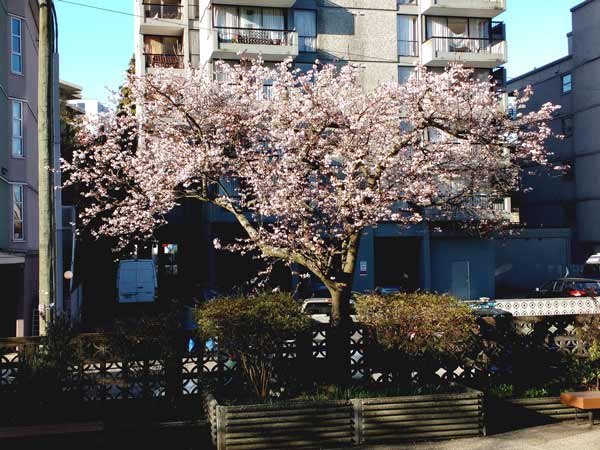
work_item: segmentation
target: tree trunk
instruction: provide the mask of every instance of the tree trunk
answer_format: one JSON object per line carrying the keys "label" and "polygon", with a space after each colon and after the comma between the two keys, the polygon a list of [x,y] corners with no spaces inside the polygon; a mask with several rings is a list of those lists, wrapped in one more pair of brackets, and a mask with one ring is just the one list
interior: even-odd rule
{"label": "tree trunk", "polygon": [[331,383],[340,386],[347,386],[351,380],[351,348],[350,344],[351,328],[353,324],[349,314],[350,310],[350,305],[351,283],[342,288],[332,292],[332,309],[330,326],[327,332],[327,351],[328,359],[330,364],[328,377]]}
{"label": "tree trunk", "polygon": [[356,261],[360,240],[360,233],[351,237],[346,247],[346,256],[341,270],[333,286],[328,286],[332,297],[332,304],[330,324],[327,342],[328,358],[331,364],[330,371],[333,382],[338,385],[345,386],[351,382],[351,349],[350,340],[353,326],[353,322],[350,316],[350,302]]}

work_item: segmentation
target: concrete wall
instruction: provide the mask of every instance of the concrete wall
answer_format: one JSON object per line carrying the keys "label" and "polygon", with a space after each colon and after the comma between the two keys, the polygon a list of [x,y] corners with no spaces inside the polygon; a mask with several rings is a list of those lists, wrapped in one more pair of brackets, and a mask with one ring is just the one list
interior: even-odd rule
{"label": "concrete wall", "polygon": [[494,241],[496,260],[496,280],[499,292],[504,291],[525,292],[539,286],[548,281],[565,275],[567,268],[570,264],[571,248],[571,232],[567,229],[556,229],[554,230],[525,230],[516,235]]}
{"label": "concrete wall", "polygon": [[[536,108],[548,101],[563,106],[553,124],[554,132],[563,133],[559,119],[565,116],[573,118],[573,135],[562,141],[550,141],[548,147],[560,162],[569,164],[573,167],[566,176],[553,179],[545,175],[524,177],[525,185],[534,189],[533,193],[521,197],[521,216],[528,227],[573,227],[572,248],[574,262],[582,264],[591,252],[600,250],[600,187],[597,180],[600,169],[600,141],[598,137],[598,125],[600,121],[600,91],[597,87],[600,71],[600,0],[584,2],[572,9],[572,21],[573,31],[569,35],[570,55],[533,72],[523,75],[509,85],[509,89],[519,89],[528,84],[533,84],[535,91],[530,108]],[[562,95],[562,76],[566,73],[572,73],[572,92]]]}
{"label": "concrete wall", "polygon": [[470,294],[467,299],[476,299],[482,297],[489,297],[493,298],[495,293],[494,275],[495,263],[493,242],[488,240],[473,238],[431,238],[431,244],[432,290],[439,292],[448,292],[459,296],[459,292],[454,292],[453,286],[458,282],[452,278],[452,265],[456,262],[469,262],[469,276],[470,280],[469,287]]}

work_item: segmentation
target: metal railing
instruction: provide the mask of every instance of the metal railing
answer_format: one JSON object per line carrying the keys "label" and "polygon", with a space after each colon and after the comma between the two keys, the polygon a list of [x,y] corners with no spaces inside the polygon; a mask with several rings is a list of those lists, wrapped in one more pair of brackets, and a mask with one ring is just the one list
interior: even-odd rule
{"label": "metal railing", "polygon": [[292,32],[288,30],[262,29],[236,28],[226,27],[216,27],[219,43],[233,43],[240,44],[263,45],[270,45],[281,46],[293,44]]}
{"label": "metal railing", "polygon": [[147,18],[169,19],[173,19],[180,20],[182,17],[182,5],[169,4],[146,3],[142,3],[144,10],[144,17]]}
{"label": "metal railing", "polygon": [[436,37],[435,36],[427,40],[432,42],[434,52],[447,52],[468,53],[503,54],[503,47],[500,45],[503,41],[498,41],[487,38],[474,38],[452,37]]}
{"label": "metal railing", "polygon": [[184,69],[184,59],[183,55],[156,54],[150,53],[145,53],[146,68],[167,68]]}
{"label": "metal railing", "polygon": [[420,43],[417,41],[398,40],[398,56],[405,56],[414,57],[419,56],[419,49]]}

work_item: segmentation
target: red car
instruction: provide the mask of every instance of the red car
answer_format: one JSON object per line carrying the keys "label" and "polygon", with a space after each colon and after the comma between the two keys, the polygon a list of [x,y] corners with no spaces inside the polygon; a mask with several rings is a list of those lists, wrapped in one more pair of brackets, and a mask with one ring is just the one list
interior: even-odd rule
{"label": "red car", "polygon": [[536,289],[530,296],[530,298],[555,298],[578,297],[595,297],[600,295],[600,281],[586,278],[561,278],[559,279],[553,280]]}

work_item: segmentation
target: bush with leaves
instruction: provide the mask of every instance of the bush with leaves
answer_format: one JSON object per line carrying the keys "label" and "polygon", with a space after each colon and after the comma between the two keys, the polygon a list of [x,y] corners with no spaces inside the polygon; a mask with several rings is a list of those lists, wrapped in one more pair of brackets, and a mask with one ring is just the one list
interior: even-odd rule
{"label": "bush with leaves", "polygon": [[23,390],[23,394],[34,402],[41,405],[55,404],[64,397],[63,387],[68,385],[69,368],[81,364],[81,358],[76,340],[77,334],[72,324],[67,316],[61,315],[52,319],[48,324],[46,335],[40,338],[40,345],[33,351],[24,353],[20,375],[20,383]]}
{"label": "bush with leaves", "polygon": [[253,390],[253,394],[260,399],[265,399],[269,396],[271,384],[275,373],[275,360],[278,352],[287,340],[293,339],[310,328],[310,319],[302,314],[299,306],[288,293],[261,293],[248,297],[238,296],[215,299],[200,308],[197,315],[199,326],[204,339],[217,338],[220,348],[227,351],[236,359],[240,361],[243,373]]}
{"label": "bush with leaves", "polygon": [[585,362],[580,365],[585,368],[581,372],[581,383],[596,390],[600,390],[600,317],[593,316],[585,321],[577,328],[577,335],[581,344],[585,349]]}
{"label": "bush with leaves", "polygon": [[448,354],[461,352],[468,349],[477,330],[476,321],[469,307],[457,298],[451,296],[426,293],[399,293],[391,296],[365,295],[357,297],[356,308],[358,320],[369,327],[377,342],[386,349],[399,350],[409,355],[416,356],[427,354]]}

